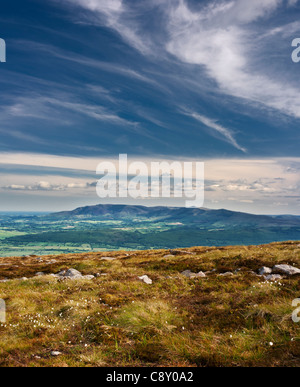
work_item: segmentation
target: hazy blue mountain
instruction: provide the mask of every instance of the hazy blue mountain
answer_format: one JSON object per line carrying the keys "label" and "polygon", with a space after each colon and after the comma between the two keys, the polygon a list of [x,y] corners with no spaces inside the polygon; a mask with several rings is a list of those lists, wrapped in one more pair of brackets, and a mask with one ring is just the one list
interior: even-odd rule
{"label": "hazy blue mountain", "polygon": [[283,227],[300,226],[300,217],[288,215],[277,216],[259,215],[231,211],[223,209],[215,210],[203,208],[167,207],[147,207],[143,206],[98,204],[100,205],[81,207],[71,211],[60,212],[52,214],[51,217],[56,218],[92,218],[116,220],[152,219],[156,219],[160,221],[171,222],[178,222],[186,225],[190,225],[206,227],[234,227],[241,226],[274,227],[279,226]]}
{"label": "hazy blue mountain", "polygon": [[256,245],[291,240],[300,240],[300,217],[288,215],[275,216],[259,215],[230,211],[225,209],[215,210],[204,208],[152,207],[121,205],[101,205],[82,207],[74,210],[39,216],[13,216],[0,218],[0,225],[5,231],[0,248],[0,255],[45,254],[53,254],[108,250],[130,249],[138,250],[167,248],[182,248],[194,246]]}

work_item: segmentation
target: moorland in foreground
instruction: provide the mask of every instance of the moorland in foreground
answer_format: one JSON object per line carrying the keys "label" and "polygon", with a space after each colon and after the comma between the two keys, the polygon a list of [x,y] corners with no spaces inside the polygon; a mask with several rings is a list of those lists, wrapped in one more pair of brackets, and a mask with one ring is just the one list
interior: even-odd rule
{"label": "moorland in foreground", "polygon": [[[282,276],[272,281],[256,274],[262,266],[271,267],[278,264],[287,264],[300,268],[300,242],[284,242],[258,246],[197,247],[172,251],[168,250],[154,250],[130,252],[119,251],[49,256],[33,256],[0,258],[0,297],[6,301],[6,324],[0,324],[0,366],[271,366],[300,366],[300,324],[292,321],[293,306],[292,301],[300,296],[300,275]],[[69,279],[65,276],[67,269],[76,269],[82,274]],[[202,272],[206,275],[194,276],[190,274]]]}

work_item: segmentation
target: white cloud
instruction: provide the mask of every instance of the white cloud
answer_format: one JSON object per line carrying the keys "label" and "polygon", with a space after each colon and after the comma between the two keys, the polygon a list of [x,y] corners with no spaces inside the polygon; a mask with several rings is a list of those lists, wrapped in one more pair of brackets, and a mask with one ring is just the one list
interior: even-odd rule
{"label": "white cloud", "polygon": [[[255,44],[259,39],[259,44],[263,46],[263,37],[267,38],[266,44],[270,44],[269,38],[279,32],[287,29],[284,27],[266,28],[261,22],[281,7],[291,7],[297,4],[298,0],[216,0],[204,5],[199,4],[193,9],[189,7],[187,0],[154,0],[132,4],[126,1],[118,0],[109,1],[103,0],[63,0],[67,4],[76,5],[88,11],[86,15],[80,14],[81,19],[85,17],[87,22],[105,25],[117,31],[125,41],[144,55],[153,55],[159,53],[162,60],[164,55],[161,48],[176,57],[182,62],[201,66],[212,80],[213,79],[221,92],[245,100],[254,104],[278,110],[283,113],[300,119],[300,96],[297,88],[287,80],[284,72],[279,73],[265,55],[263,50],[258,54]],[[164,18],[158,18],[159,28],[159,39],[154,31],[149,32],[145,30],[142,16],[149,12],[155,17],[158,10],[163,14]],[[257,26],[252,23],[260,22],[258,31]],[[298,23],[294,22],[293,28],[297,28]],[[256,61],[254,66],[252,55]]]}
{"label": "white cloud", "polygon": [[[256,213],[278,213],[285,212],[287,210],[275,209],[272,202],[288,204],[288,212],[300,215],[299,208],[300,172],[300,158],[254,159],[193,159],[180,157],[180,162],[186,162],[205,161],[205,206],[218,208],[222,207],[234,210],[248,211]],[[95,191],[96,182],[100,177],[95,174],[98,163],[105,161],[115,162],[118,171],[118,157],[105,158],[71,157],[35,154],[0,153],[0,171],[1,189],[3,194],[16,195],[21,194],[46,196],[49,192],[56,197],[77,197],[90,197],[97,203],[96,189]],[[46,170],[44,177],[23,173],[11,173],[12,168],[5,169],[5,165],[14,166],[13,170],[18,170],[18,164],[25,166],[56,168],[56,174],[49,176]],[[150,169],[150,163],[154,161],[166,161],[170,163],[177,160],[157,158],[145,158],[128,158],[129,163],[139,161],[145,162]],[[66,169],[88,172],[88,175],[95,176],[90,179],[66,176]],[[149,205],[162,204],[170,206],[170,202],[163,202],[159,199]],[[185,205],[179,201],[173,205]],[[62,169],[61,176],[58,168]]]}
{"label": "white cloud", "polygon": [[273,73],[269,58],[265,57],[262,61],[261,69],[252,70],[251,54],[253,50],[252,42],[257,38],[255,29],[251,28],[251,23],[266,16],[283,4],[283,0],[268,0],[264,1],[258,0],[236,0],[229,3],[230,7],[221,1],[212,3],[213,5],[198,12],[192,12],[184,0],[181,0],[172,6],[172,10],[168,12],[169,18],[167,26],[170,38],[166,46],[167,51],[175,56],[183,62],[202,66],[210,77],[215,80],[221,91],[230,95],[277,109],[286,114],[300,118],[300,98],[298,89],[291,84],[280,80],[285,77],[283,73],[279,78]]}
{"label": "white cloud", "polygon": [[[121,0],[64,0],[64,1],[81,7],[93,13],[93,17],[88,19],[88,23],[101,24],[106,24],[106,26],[113,29],[127,42],[133,47],[145,55],[151,53],[150,42],[148,39],[142,37],[141,31],[131,15],[132,11],[128,11],[125,3]],[[104,22],[102,21],[104,16]]]}
{"label": "white cloud", "polygon": [[236,148],[242,151],[242,152],[246,152],[246,149],[242,147],[238,144],[230,130],[218,124],[216,121],[204,116],[194,112],[189,112],[184,113],[192,117],[203,124],[207,127],[220,134],[226,139],[226,141],[233,145]]}
{"label": "white cloud", "polygon": [[30,184],[22,184],[24,185],[16,184],[12,184],[1,187],[5,190],[20,191],[62,191],[78,189],[85,189],[90,188],[95,186],[97,184],[94,182],[90,182],[92,183],[87,182],[77,183],[79,182],[67,183],[66,184],[62,183],[58,184],[53,182],[45,181],[41,181],[36,183]]}

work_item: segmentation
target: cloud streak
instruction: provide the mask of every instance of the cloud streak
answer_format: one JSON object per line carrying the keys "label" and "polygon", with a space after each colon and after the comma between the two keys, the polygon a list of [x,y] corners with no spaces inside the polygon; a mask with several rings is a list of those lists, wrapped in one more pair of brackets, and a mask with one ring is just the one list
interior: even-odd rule
{"label": "cloud streak", "polygon": [[213,120],[205,116],[195,112],[189,112],[187,110],[185,114],[193,118],[207,127],[211,129],[215,132],[221,135],[226,141],[232,145],[237,149],[245,153],[246,153],[246,148],[242,147],[238,144],[230,130],[220,125],[215,121],[217,120]]}
{"label": "cloud streak", "polygon": [[262,61],[261,68],[253,68],[251,57],[254,50],[252,43],[258,36],[253,23],[260,19],[266,18],[285,3],[281,0],[253,1],[241,0],[234,0],[229,2],[217,1],[197,12],[190,10],[186,1],[180,0],[168,8],[168,29],[170,38],[166,45],[167,51],[183,62],[201,66],[206,70],[207,75],[215,81],[222,92],[235,97],[240,98],[269,107],[296,118],[300,118],[300,98],[298,90],[291,84],[277,80],[276,74],[266,75],[266,69],[264,65],[268,61]]}

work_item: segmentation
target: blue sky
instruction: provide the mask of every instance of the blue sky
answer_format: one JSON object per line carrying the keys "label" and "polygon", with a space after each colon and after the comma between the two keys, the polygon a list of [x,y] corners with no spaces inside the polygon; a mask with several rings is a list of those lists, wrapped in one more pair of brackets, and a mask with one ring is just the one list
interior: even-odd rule
{"label": "blue sky", "polygon": [[0,63],[0,137],[1,210],[53,210],[98,202],[93,185],[97,160],[116,157],[121,153],[148,160],[167,159],[204,161],[208,164],[206,206],[264,213],[300,213],[299,189],[300,91],[298,85],[300,65],[291,62],[292,40],[300,35],[300,5],[297,0],[209,0],[198,1],[178,0],[3,0],[1,4],[0,37],[5,39],[7,47],[7,63]]}

